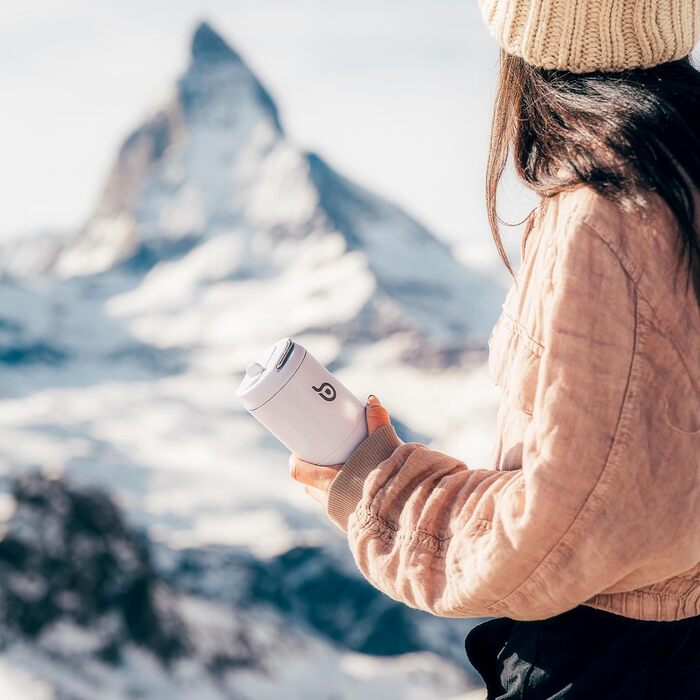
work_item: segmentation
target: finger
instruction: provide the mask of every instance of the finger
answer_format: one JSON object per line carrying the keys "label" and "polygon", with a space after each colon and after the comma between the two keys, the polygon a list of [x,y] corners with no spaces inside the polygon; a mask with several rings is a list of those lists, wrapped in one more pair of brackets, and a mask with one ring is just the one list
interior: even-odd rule
{"label": "finger", "polygon": [[306,493],[324,507],[326,502],[326,494],[322,491],[314,487],[306,485],[304,489]]}
{"label": "finger", "polygon": [[381,427],[392,424],[387,410],[381,404],[379,400],[375,395],[371,394],[368,398],[366,406],[366,416],[368,431],[369,435]]}
{"label": "finger", "polygon": [[327,490],[338,472],[340,465],[336,466],[322,466],[313,464],[300,459],[292,455],[289,461],[291,478],[303,484]]}

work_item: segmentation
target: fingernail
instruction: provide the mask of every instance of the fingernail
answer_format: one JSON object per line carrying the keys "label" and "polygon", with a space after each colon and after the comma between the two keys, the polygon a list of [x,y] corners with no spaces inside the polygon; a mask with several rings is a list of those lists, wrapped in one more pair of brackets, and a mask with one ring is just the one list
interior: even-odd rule
{"label": "fingernail", "polygon": [[294,453],[291,453],[288,460],[288,466],[291,468],[295,460],[294,459]]}
{"label": "fingernail", "polygon": [[374,394],[370,394],[367,399],[367,404],[375,405],[379,405],[380,404],[379,400]]}

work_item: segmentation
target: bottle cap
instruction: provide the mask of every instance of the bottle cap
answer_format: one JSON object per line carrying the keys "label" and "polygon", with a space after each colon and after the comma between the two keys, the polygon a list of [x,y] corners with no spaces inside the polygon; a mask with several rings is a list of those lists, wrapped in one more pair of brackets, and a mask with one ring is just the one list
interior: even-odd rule
{"label": "bottle cap", "polygon": [[305,348],[289,338],[282,338],[266,350],[253,362],[247,366],[245,375],[236,392],[236,396],[241,399],[246,409],[251,411],[256,409],[276,395],[291,378],[301,364],[306,354]]}

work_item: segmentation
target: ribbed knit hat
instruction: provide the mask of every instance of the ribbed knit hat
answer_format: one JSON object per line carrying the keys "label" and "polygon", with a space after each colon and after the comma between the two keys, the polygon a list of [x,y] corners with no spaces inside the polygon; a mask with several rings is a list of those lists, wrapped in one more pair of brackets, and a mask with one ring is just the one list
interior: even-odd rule
{"label": "ribbed knit hat", "polygon": [[543,68],[564,70],[579,73],[598,71],[613,71],[652,66],[682,58],[691,52],[700,34],[700,0],[479,0],[482,13],[491,33],[506,52],[522,57],[526,62]]}

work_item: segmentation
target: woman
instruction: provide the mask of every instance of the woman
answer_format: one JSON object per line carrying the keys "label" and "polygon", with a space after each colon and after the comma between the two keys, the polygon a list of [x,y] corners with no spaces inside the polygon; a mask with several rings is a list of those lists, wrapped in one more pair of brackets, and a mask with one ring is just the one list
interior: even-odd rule
{"label": "woman", "polygon": [[488,685],[488,698],[700,698],[700,167],[700,76],[687,58],[700,31],[700,0],[481,0],[485,21],[503,49],[487,177],[488,209],[497,247],[509,267],[498,232],[495,200],[498,183],[510,153],[522,180],[542,197],[528,222],[521,246],[522,265],[489,340],[491,374],[503,391],[492,467],[471,469],[461,461],[416,442],[402,443],[376,397],[367,402],[368,438],[337,468],[319,467],[290,456],[292,476],[325,506],[331,519],[346,532],[357,566],[377,588],[408,605],[448,617],[497,617],[472,629],[466,641],[467,654]]}

